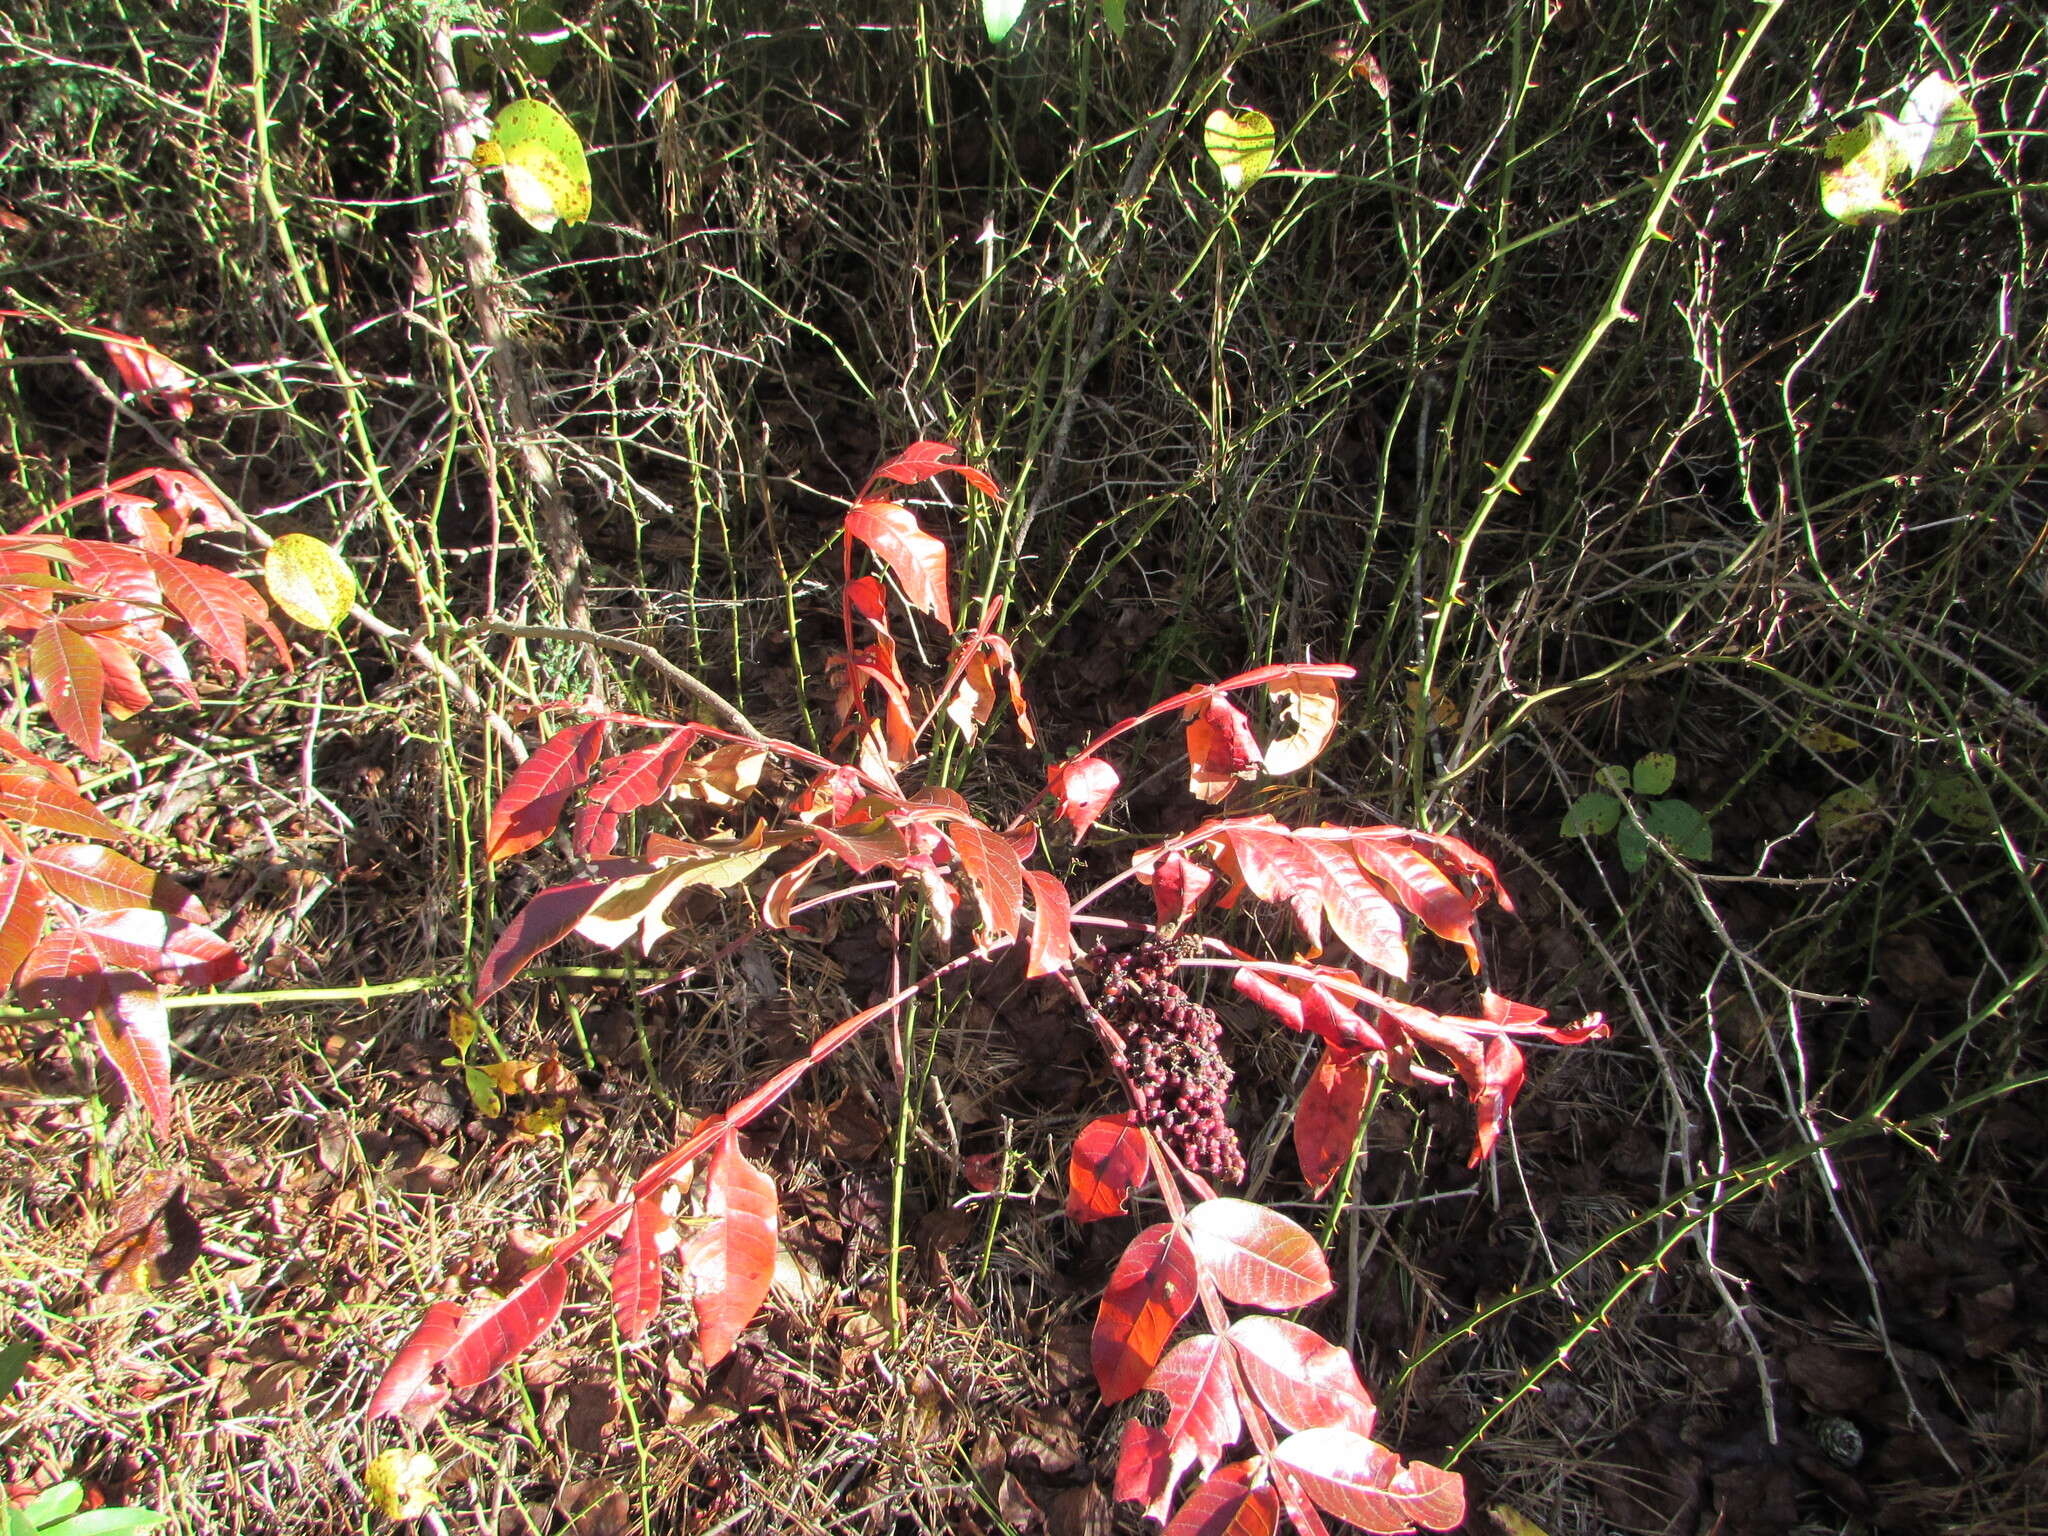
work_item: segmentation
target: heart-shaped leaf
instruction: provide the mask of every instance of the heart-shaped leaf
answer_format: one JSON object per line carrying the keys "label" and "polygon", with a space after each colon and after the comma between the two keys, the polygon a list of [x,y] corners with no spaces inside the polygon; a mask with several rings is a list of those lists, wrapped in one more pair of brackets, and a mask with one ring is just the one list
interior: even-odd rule
{"label": "heart-shaped leaf", "polygon": [[591,209],[591,180],[582,142],[574,126],[553,106],[531,98],[508,103],[495,117],[492,138],[477,147],[474,158],[479,169],[502,169],[507,199],[523,220],[542,233],[552,231],[558,221],[572,225],[585,221]]}
{"label": "heart-shaped leaf", "polygon": [[1275,131],[1271,119],[1261,112],[1249,109],[1238,113],[1220,108],[1211,113],[1205,122],[1204,147],[1218,167],[1227,188],[1235,192],[1247,188],[1270,169],[1274,157]]}

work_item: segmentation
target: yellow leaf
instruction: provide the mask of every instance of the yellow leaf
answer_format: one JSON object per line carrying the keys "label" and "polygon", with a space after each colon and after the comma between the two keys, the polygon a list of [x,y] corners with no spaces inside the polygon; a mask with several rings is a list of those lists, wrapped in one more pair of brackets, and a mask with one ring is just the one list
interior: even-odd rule
{"label": "yellow leaf", "polygon": [[1825,726],[1815,724],[1807,726],[1798,732],[1797,739],[1801,746],[1818,754],[1831,754],[1854,750],[1860,745],[1854,738]]}
{"label": "yellow leaf", "polygon": [[1507,1505],[1501,1504],[1490,1507],[1487,1513],[1507,1536],[1548,1536],[1540,1526]]}
{"label": "yellow leaf", "polygon": [[535,99],[512,101],[496,115],[492,137],[477,148],[473,162],[481,169],[500,169],[504,172],[506,197],[520,217],[541,233],[552,231],[558,221],[573,225],[585,221],[591,209],[591,180],[582,142],[573,125],[553,106]]}
{"label": "yellow leaf", "polygon": [[400,1521],[416,1519],[423,1514],[435,1498],[433,1485],[439,1470],[433,1457],[425,1453],[393,1448],[379,1453],[366,1468],[364,1482],[371,1507],[386,1519]]}
{"label": "yellow leaf", "polygon": [[291,619],[311,629],[330,632],[337,628],[353,606],[358,588],[353,573],[329,544],[306,534],[288,534],[276,540],[265,556],[265,580],[274,604]]}
{"label": "yellow leaf", "polygon": [[1236,113],[1220,108],[1210,114],[1205,123],[1204,147],[1218,167],[1226,186],[1234,191],[1248,187],[1270,169],[1274,157],[1275,129],[1270,118],[1254,109]]}

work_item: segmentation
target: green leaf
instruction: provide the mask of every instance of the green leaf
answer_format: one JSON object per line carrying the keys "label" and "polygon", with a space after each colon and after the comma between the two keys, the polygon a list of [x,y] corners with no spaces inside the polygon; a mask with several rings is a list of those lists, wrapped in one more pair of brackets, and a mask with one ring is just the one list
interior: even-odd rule
{"label": "green leaf", "polygon": [[498,1117],[502,1110],[502,1098],[494,1080],[484,1068],[474,1064],[464,1064],[463,1071],[465,1085],[475,1107],[483,1118],[490,1119]]}
{"label": "green leaf", "polygon": [[1712,831],[1706,817],[1691,803],[1678,799],[1652,801],[1644,810],[1643,818],[1647,831],[1662,841],[1681,857],[1694,861],[1704,860],[1712,857]]}
{"label": "green leaf", "polygon": [[545,78],[559,59],[571,32],[550,0],[521,0],[510,8],[508,19],[508,35],[515,52],[527,69],[537,78]]}
{"label": "green leaf", "polygon": [[57,1483],[45,1489],[28,1502],[21,1511],[38,1530],[77,1511],[84,1500],[84,1485],[76,1480]]}
{"label": "green leaf", "polygon": [[1923,78],[1911,91],[1900,112],[1894,136],[1909,179],[1917,179],[1953,170],[1965,161],[1976,143],[1978,131],[1977,117],[1969,102],[1942,73],[1936,71]]}
{"label": "green leaf", "polygon": [[1617,794],[1626,794],[1631,787],[1632,777],[1628,768],[1618,764],[1609,764],[1600,768],[1595,775],[1596,781],[1609,790]]}
{"label": "green leaf", "polygon": [[1826,726],[1815,724],[1801,728],[1796,738],[1801,746],[1819,755],[1825,755],[1855,750],[1860,745],[1854,738]]}
{"label": "green leaf", "polygon": [[1651,752],[1643,755],[1635,764],[1632,776],[1632,785],[1635,792],[1647,796],[1659,796],[1668,791],[1675,779],[1677,762],[1674,754],[1666,752]]}
{"label": "green leaf", "polygon": [[1874,830],[1882,819],[1874,778],[1864,784],[1843,789],[1823,799],[1815,810],[1816,828],[1824,843],[1832,845],[1848,841]]}
{"label": "green leaf", "polygon": [[0,1399],[4,1399],[24,1374],[27,1366],[40,1351],[34,1340],[17,1340],[0,1348]]}
{"label": "green leaf", "polygon": [[1616,832],[1617,848],[1624,867],[1630,874],[1639,874],[1646,866],[1648,855],[1648,842],[1645,833],[1635,818],[1629,818],[1621,823]]}
{"label": "green leaf", "polygon": [[1615,831],[1621,819],[1621,803],[1615,796],[1598,792],[1591,792],[1578,797],[1568,810],[1561,824],[1561,834],[1567,837],[1596,837]]}
{"label": "green leaf", "polygon": [[1126,0],[1101,0],[1102,14],[1113,35],[1119,39],[1126,35],[1127,28],[1127,7]]}
{"label": "green leaf", "polygon": [[1820,198],[1828,216],[1851,226],[1891,223],[1903,212],[1891,195],[1893,183],[1909,170],[1894,136],[1900,125],[1886,113],[1867,112],[1863,123],[1830,139],[1824,147],[1820,179]]}
{"label": "green leaf", "polygon": [[126,1533],[148,1529],[163,1523],[168,1517],[144,1508],[95,1509],[75,1515],[56,1526],[46,1527],[43,1536],[122,1536]]}
{"label": "green leaf", "polygon": [[478,146],[473,160],[480,169],[502,169],[507,199],[523,220],[543,234],[552,231],[558,221],[573,225],[587,219],[591,205],[591,179],[581,139],[573,125],[553,106],[531,98],[508,103],[495,117],[492,138]]}
{"label": "green leaf", "polygon": [[1960,830],[1968,832],[1988,832],[1999,824],[1996,811],[1982,785],[1965,771],[1949,770],[1929,775],[1926,781],[1929,796],[1928,809],[1936,816]]}
{"label": "green leaf", "polygon": [[983,0],[982,9],[985,28],[990,41],[994,43],[1002,43],[1014,28],[1021,16],[1025,7],[1025,0]]}
{"label": "green leaf", "polygon": [[1218,167],[1226,187],[1234,191],[1247,188],[1270,169],[1274,157],[1275,131],[1270,118],[1254,109],[1236,113],[1220,108],[1210,114],[1205,123],[1204,143],[1206,151]]}
{"label": "green leaf", "polygon": [[352,571],[330,545],[307,534],[288,534],[277,539],[266,553],[264,566],[265,582],[274,604],[291,619],[313,630],[334,631],[347,616],[355,601],[358,586]]}

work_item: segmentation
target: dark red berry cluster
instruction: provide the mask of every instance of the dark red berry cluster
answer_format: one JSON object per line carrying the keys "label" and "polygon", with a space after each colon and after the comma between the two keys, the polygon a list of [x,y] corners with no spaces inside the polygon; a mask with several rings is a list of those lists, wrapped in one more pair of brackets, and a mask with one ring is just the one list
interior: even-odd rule
{"label": "dark red berry cluster", "polygon": [[1098,979],[1097,1006],[1125,1044],[1114,1063],[1137,1095],[1133,1113],[1193,1171],[1233,1185],[1244,1180],[1245,1165],[1238,1137],[1224,1117],[1234,1072],[1222,1051],[1222,1023],[1214,1011],[1190,998],[1171,978],[1177,956],[1170,946],[1155,941],[1113,954],[1099,949],[1088,958]]}

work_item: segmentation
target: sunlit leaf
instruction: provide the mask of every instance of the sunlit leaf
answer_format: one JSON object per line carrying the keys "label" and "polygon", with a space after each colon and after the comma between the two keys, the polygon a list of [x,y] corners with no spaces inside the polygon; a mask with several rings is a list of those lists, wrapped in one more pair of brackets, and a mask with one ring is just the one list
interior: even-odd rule
{"label": "sunlit leaf", "polygon": [[1204,147],[1219,170],[1226,187],[1234,191],[1245,189],[1269,170],[1274,157],[1275,131],[1272,121],[1261,112],[1252,109],[1236,113],[1220,108],[1211,113],[1205,122]]}
{"label": "sunlit leaf", "polygon": [[1077,842],[1083,837],[1114,797],[1119,786],[1119,776],[1113,766],[1100,758],[1083,757],[1053,766],[1048,772],[1049,789],[1058,802],[1060,817],[1067,821]]}
{"label": "sunlit leaf", "polygon": [[392,1447],[380,1452],[366,1467],[363,1480],[368,1502],[373,1510],[388,1521],[408,1521],[420,1517],[435,1500],[434,1485],[440,1471],[433,1457],[425,1452]]}
{"label": "sunlit leaf", "polygon": [[1128,1193],[1146,1186],[1151,1176],[1148,1145],[1149,1133],[1128,1114],[1094,1119],[1076,1138],[1070,1159],[1066,1213],[1071,1220],[1084,1223],[1122,1215]]}
{"label": "sunlit leaf", "polygon": [[492,137],[477,147],[474,158],[478,168],[503,170],[507,200],[524,221],[543,234],[553,230],[558,221],[572,226],[587,219],[591,206],[591,180],[582,142],[574,126],[554,106],[531,98],[511,102],[495,115]]}
{"label": "sunlit leaf", "polygon": [[1290,774],[1314,761],[1322,753],[1335,731],[1339,710],[1336,679],[1323,673],[1301,671],[1268,684],[1269,693],[1293,717],[1294,728],[1289,735],[1274,739],[1264,750],[1264,771],[1275,776]]}
{"label": "sunlit leaf", "polygon": [[1820,195],[1824,211],[1839,222],[1857,226],[1891,223],[1903,212],[1891,195],[1894,182],[1909,169],[1895,139],[1896,121],[1884,113],[1872,111],[1859,125],[1834,136],[1824,146],[1820,177]]}
{"label": "sunlit leaf", "polygon": [[705,1173],[706,1225],[681,1251],[680,1265],[695,1286],[699,1354],[706,1369],[720,1362],[753,1319],[767,1295],[774,1278],[777,1237],[776,1191],[772,1180],[743,1157],[735,1133],[726,1132]]}
{"label": "sunlit leaf", "polygon": [[1940,71],[1926,75],[1909,94],[1898,115],[1894,137],[1910,178],[1917,179],[1953,170],[1966,160],[1977,140],[1978,122],[1972,105]]}
{"label": "sunlit leaf", "polygon": [[1464,1520],[1464,1491],[1461,1477],[1421,1462],[1402,1464],[1393,1452],[1348,1429],[1327,1426],[1306,1429],[1288,1437],[1277,1446],[1274,1459],[1302,1482],[1311,1499],[1325,1510],[1372,1533],[1400,1533],[1419,1527],[1435,1531],[1451,1531]]}
{"label": "sunlit leaf", "polygon": [[358,587],[353,573],[332,546],[307,534],[287,534],[277,539],[266,553],[264,567],[265,581],[274,604],[289,617],[308,628],[323,631],[335,630],[353,607]]}
{"label": "sunlit leaf", "polygon": [[1328,1266],[1313,1237],[1302,1227],[1273,1209],[1248,1201],[1226,1197],[1204,1201],[1189,1210],[1185,1224],[1187,1239],[1202,1270],[1226,1298],[1240,1304],[1278,1310],[1304,1306],[1327,1295],[1333,1287]]}
{"label": "sunlit leaf", "polygon": [[1162,1222],[1143,1231],[1124,1250],[1104,1291],[1092,1337],[1092,1362],[1104,1402],[1112,1405],[1141,1391],[1160,1358],[1168,1339],[1197,1299],[1197,1278],[1194,1253],[1180,1227]]}
{"label": "sunlit leaf", "polygon": [[97,761],[105,757],[102,715],[106,673],[99,655],[87,637],[58,618],[38,625],[29,648],[30,669],[36,692],[55,724],[87,757]]}
{"label": "sunlit leaf", "polygon": [[492,810],[485,840],[486,859],[494,863],[533,848],[553,834],[569,796],[587,781],[603,748],[604,722],[590,721],[569,725],[550,738],[518,768]]}
{"label": "sunlit leaf", "polygon": [[990,41],[996,43],[1002,43],[1014,28],[1025,7],[1025,0],[982,0],[982,14],[987,35]]}
{"label": "sunlit leaf", "polygon": [[1288,1430],[1331,1424],[1350,1429],[1362,1436],[1370,1436],[1377,1412],[1350,1356],[1307,1327],[1279,1317],[1251,1316],[1236,1319],[1227,1333],[1248,1386],[1269,1413]]}

